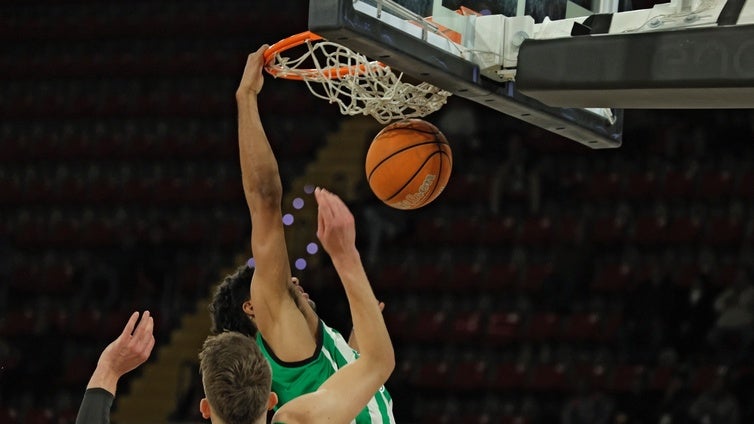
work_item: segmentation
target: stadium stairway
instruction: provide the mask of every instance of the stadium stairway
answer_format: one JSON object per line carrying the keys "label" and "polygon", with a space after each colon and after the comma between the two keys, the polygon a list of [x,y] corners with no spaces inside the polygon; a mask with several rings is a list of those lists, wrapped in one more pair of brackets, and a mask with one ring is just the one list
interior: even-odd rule
{"label": "stadium stairway", "polygon": [[[306,171],[292,182],[283,202],[283,213],[287,212],[294,198],[302,196],[305,186],[321,186],[341,196],[347,202],[356,201],[362,193],[360,189],[364,180],[364,161],[370,141],[382,127],[371,117],[349,117],[342,120],[337,131],[327,135],[325,142],[316,154],[316,158],[308,165]],[[288,238],[289,253],[292,258],[310,242],[316,241],[312,239],[316,225],[317,206],[312,196],[308,197],[301,211],[295,212],[296,224],[287,232]]]}

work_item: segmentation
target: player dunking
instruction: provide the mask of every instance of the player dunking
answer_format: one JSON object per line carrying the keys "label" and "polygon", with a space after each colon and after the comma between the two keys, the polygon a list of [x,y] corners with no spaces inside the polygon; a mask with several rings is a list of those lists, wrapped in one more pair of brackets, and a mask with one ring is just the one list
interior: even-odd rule
{"label": "player dunking", "polygon": [[[388,378],[395,366],[394,352],[384,321],[355,247],[355,227],[352,214],[338,196],[318,188],[315,193],[319,205],[317,235],[338,270],[349,304],[354,324],[362,336],[360,357],[322,380],[313,391],[291,399],[278,409],[272,419],[272,423],[348,423],[363,412],[364,406],[373,402],[374,394]],[[227,424],[265,423],[267,409],[273,406],[277,400],[275,391],[270,392],[271,377],[268,357],[251,338],[236,332],[224,332],[207,339],[200,355],[200,367],[206,398],[202,400],[200,408],[204,417]]]}
{"label": "player dunking", "polygon": [[[304,394],[316,391],[335,371],[356,360],[358,355],[337,331],[329,327],[317,316],[313,304],[296,280],[292,278],[282,222],[282,186],[277,163],[261,123],[257,97],[263,86],[263,52],[267,47],[263,46],[249,57],[236,96],[238,108],[239,149],[244,191],[251,218],[251,248],[255,263],[254,271],[244,266],[221,283],[214,296],[210,309],[213,320],[213,332],[236,331],[255,337],[258,345],[272,368],[272,391],[276,393],[282,405]],[[391,396],[381,386],[356,418],[357,423],[394,423]],[[331,254],[335,268],[343,282],[364,271],[357,251],[352,247],[346,252]],[[357,334],[361,331],[354,315],[354,330]],[[347,254],[348,258],[341,258],[341,253]],[[373,307],[379,309],[375,299]]]}

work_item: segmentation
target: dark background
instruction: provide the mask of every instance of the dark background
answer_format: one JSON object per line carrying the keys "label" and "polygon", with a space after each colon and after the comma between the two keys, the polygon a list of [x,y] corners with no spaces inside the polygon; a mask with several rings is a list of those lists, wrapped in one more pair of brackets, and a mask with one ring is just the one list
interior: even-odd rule
{"label": "dark background", "polygon": [[[399,364],[387,385],[394,398],[398,423],[435,422],[645,422],[751,422],[752,252],[754,213],[754,115],[749,111],[627,111],[623,148],[598,152],[461,99],[453,97],[444,109],[428,117],[447,135],[453,149],[454,167],[449,186],[434,203],[417,211],[399,212],[378,203],[366,187],[351,205],[359,221],[359,242],[377,296],[387,304],[385,314]],[[248,52],[306,28],[307,10],[299,1],[44,1],[0,2],[0,346],[0,422],[71,423],[100,351],[117,335],[131,311],[149,308],[157,316],[157,352],[180,320],[248,250],[249,220],[241,189],[237,154],[234,93]],[[267,78],[262,98],[263,121],[279,160],[286,190],[302,190],[290,184],[345,118],[333,106],[311,96],[303,84]],[[308,268],[300,274],[328,323],[348,332],[347,304],[325,259],[321,266]],[[174,422],[197,422],[201,386],[194,380],[175,401]],[[125,395],[139,370],[123,378],[118,395]],[[733,325],[723,332],[716,321],[724,314]]]}

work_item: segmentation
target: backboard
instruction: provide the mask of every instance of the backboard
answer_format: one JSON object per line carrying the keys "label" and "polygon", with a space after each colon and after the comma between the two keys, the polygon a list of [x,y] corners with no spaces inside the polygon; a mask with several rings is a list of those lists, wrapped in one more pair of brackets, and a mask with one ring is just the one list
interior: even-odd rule
{"label": "backboard", "polygon": [[[618,11],[621,1],[511,0],[472,1],[454,0],[309,0],[309,31],[359,52],[417,80],[427,82],[456,95],[540,127],[593,148],[613,148],[622,145],[623,108],[663,108],[754,107],[754,30],[754,1],[724,0],[672,0],[648,10]],[[708,54],[690,49],[698,47],[711,38],[724,40]],[[703,62],[707,66],[692,66],[694,61]],[[724,59],[732,64],[719,64]]]}
{"label": "backboard", "polygon": [[[520,93],[514,81],[506,81],[496,76],[492,78],[483,74],[483,67],[471,60],[474,48],[466,47],[434,32],[434,28],[446,28],[445,35],[459,32],[446,29],[461,24],[453,21],[455,12],[442,5],[442,1],[403,1],[396,7],[394,1],[370,0],[361,1],[345,0],[310,0],[309,30],[331,41],[337,42],[374,60],[378,60],[414,79],[427,82],[459,96],[564,136],[593,148],[609,148],[621,146],[623,115],[621,110],[608,110],[609,115],[580,108],[555,108]],[[492,61],[497,60],[496,53],[491,53]]]}

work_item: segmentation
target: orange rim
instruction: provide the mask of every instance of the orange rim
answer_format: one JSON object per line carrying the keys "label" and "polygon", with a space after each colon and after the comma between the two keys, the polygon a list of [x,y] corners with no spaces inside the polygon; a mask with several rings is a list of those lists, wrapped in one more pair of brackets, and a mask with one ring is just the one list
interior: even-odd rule
{"label": "orange rim", "polygon": [[[313,68],[309,69],[297,69],[295,73],[290,72],[286,72],[282,69],[273,65],[273,61],[276,55],[280,53],[310,41],[317,41],[324,40],[322,37],[310,31],[306,31],[286,38],[272,45],[264,52],[265,68],[267,72],[274,76],[291,80],[299,80],[316,79],[323,76],[329,79],[337,79],[347,75],[356,73],[358,74],[366,72],[366,65],[335,67],[323,68],[321,71]],[[379,66],[385,66],[379,62],[374,62]]]}

